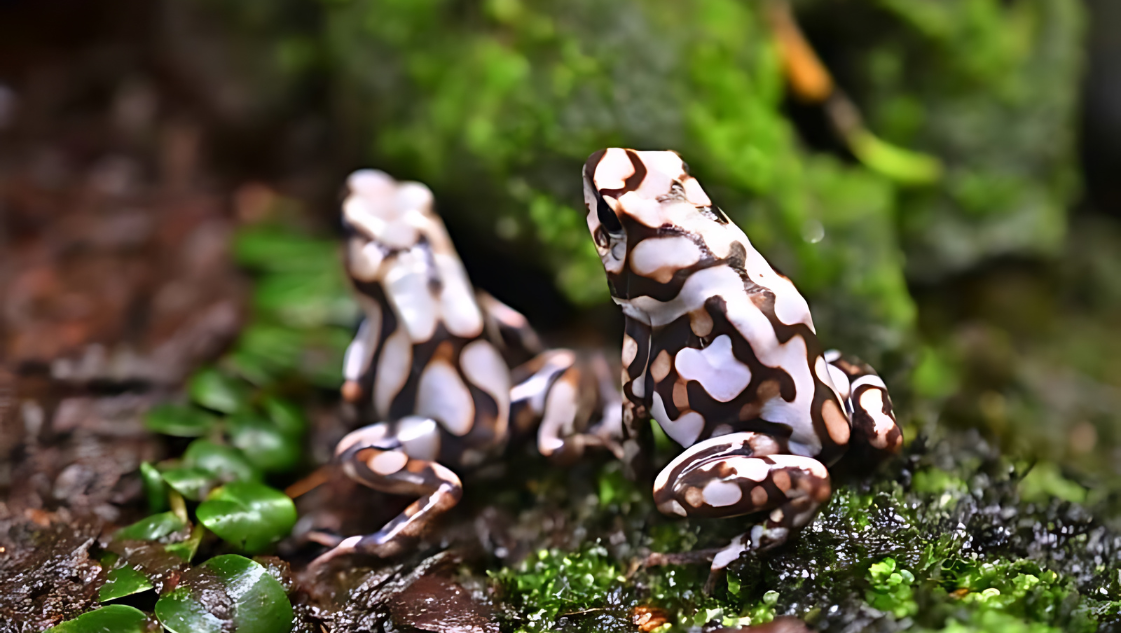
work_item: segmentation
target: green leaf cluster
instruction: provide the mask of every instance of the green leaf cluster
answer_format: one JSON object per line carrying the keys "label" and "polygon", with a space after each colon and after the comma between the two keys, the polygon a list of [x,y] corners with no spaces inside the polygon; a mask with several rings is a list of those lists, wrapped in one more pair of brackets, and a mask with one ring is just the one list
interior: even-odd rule
{"label": "green leaf cluster", "polygon": [[[101,561],[108,573],[98,596],[103,603],[156,589],[164,592],[154,610],[161,625],[174,633],[190,631],[287,632],[292,625],[292,608],[283,588],[260,563],[228,553],[190,566],[203,543],[215,543],[214,535],[231,547],[249,553],[262,552],[290,533],[298,515],[290,497],[264,483],[267,478],[291,473],[303,460],[303,440],[307,425],[302,409],[288,395],[305,396],[312,387],[338,387],[341,356],[356,311],[345,287],[334,241],[313,239],[273,227],[253,227],[243,231],[235,244],[239,261],[259,273],[254,318],[230,352],[214,366],[201,369],[187,380],[188,404],[164,403],[150,409],[143,420],[150,431],[190,441],[180,456],[155,464],[143,462],[139,469],[152,515],[115,532]],[[135,612],[144,616],[137,627],[153,621],[131,607],[105,607],[60,626],[61,631],[95,632],[104,620],[125,631]],[[173,590],[163,584],[163,577],[173,569],[182,576]]]}
{"label": "green leaf cluster", "polygon": [[342,357],[350,338],[350,329],[358,318],[358,308],[351,294],[343,269],[338,240],[310,238],[279,222],[244,228],[235,238],[234,253],[239,263],[257,274],[253,297],[254,315],[223,362],[223,366],[253,384],[262,385],[289,377],[297,377],[314,385],[334,389],[341,384]]}
{"label": "green leaf cluster", "polygon": [[[292,90],[313,78],[328,82],[339,135],[366,139],[363,159],[400,177],[420,180],[433,187],[445,220],[461,234],[552,272],[557,286],[577,302],[596,302],[607,298],[599,263],[585,230],[579,166],[590,152],[605,146],[678,149],[717,201],[761,250],[811,298],[819,330],[875,353],[899,348],[914,323],[914,308],[904,279],[936,279],[997,254],[1053,252],[1062,240],[1066,207],[1077,196],[1072,156],[1085,9],[1078,0],[955,0],[944,2],[897,0],[798,0],[792,4],[804,31],[860,112],[861,132],[830,138],[792,115],[779,44],[767,16],[768,3],[715,0],[624,2],[491,0],[466,6],[448,1],[323,0],[318,5],[277,1],[267,10],[246,10],[257,4],[195,0],[253,43],[254,73],[237,76],[242,83],[269,83],[257,92],[266,101],[286,79]],[[268,292],[278,298],[301,285],[294,279]],[[821,107],[801,118],[826,118]]]}
{"label": "green leaf cluster", "polygon": [[[184,573],[175,586],[161,596],[155,604],[154,618],[132,606],[110,605],[95,609],[49,629],[55,633],[147,633],[159,629],[177,633],[290,633],[293,623],[293,609],[283,586],[258,562],[240,556],[229,554],[215,557]],[[152,585],[142,573],[130,567],[119,567],[110,572],[110,581],[101,589],[101,602],[152,589]]]}

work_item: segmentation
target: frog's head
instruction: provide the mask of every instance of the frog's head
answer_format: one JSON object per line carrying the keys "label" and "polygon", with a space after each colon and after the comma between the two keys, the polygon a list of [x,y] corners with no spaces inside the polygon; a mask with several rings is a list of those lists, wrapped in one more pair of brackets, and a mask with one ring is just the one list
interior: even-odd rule
{"label": "frog's head", "polygon": [[343,204],[343,222],[348,234],[346,265],[350,276],[360,282],[379,282],[379,272],[386,257],[392,253],[409,250],[426,241],[437,252],[444,248],[451,249],[441,221],[433,209],[433,194],[425,185],[415,182],[399,182],[382,171],[365,169],[354,172],[347,180],[347,194]]}
{"label": "frog's head", "polygon": [[[711,201],[679,155],[672,151],[638,151],[620,148],[611,148],[593,153],[584,166],[583,177],[588,226],[606,271],[613,295],[618,299],[628,299],[634,284],[666,283],[679,272],[694,264],[705,255],[727,250],[733,241],[743,239],[743,235]],[[643,241],[648,241],[647,247],[639,248]],[[665,241],[676,235],[678,240]]]}

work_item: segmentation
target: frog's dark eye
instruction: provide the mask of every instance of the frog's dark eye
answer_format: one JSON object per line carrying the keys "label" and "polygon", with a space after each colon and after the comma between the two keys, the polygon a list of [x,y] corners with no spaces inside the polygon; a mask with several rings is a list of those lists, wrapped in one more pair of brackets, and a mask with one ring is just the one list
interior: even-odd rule
{"label": "frog's dark eye", "polygon": [[609,244],[609,238],[606,232],[602,226],[597,227],[593,236],[595,243],[598,247],[606,249]]}
{"label": "frog's dark eye", "polygon": [[623,233],[623,228],[618,218],[600,193],[596,190],[597,210],[597,215],[601,225],[608,233],[615,234],[619,234]]}

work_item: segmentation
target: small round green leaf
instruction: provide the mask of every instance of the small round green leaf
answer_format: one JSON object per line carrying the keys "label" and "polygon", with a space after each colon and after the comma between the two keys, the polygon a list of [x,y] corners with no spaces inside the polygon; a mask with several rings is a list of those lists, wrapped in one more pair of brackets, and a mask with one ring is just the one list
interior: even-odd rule
{"label": "small round green leaf", "polygon": [[149,430],[155,432],[178,437],[196,437],[204,435],[214,427],[217,421],[213,416],[197,408],[179,405],[165,404],[151,408],[144,416],[145,427]]}
{"label": "small round green leaf", "polygon": [[161,624],[172,633],[223,633],[223,621],[217,616],[210,612],[204,604],[193,594],[189,588],[181,584],[174,590],[164,595],[157,601],[154,611]]}
{"label": "small round green leaf", "polygon": [[195,511],[199,521],[225,541],[250,552],[259,551],[289,534],[297,519],[296,509],[291,499],[282,492],[256,482],[235,482],[213,491],[205,501]]}
{"label": "small round green leaf", "polygon": [[189,381],[188,390],[193,400],[202,406],[225,413],[231,413],[244,407],[248,404],[250,393],[247,385],[236,378],[227,375],[213,368],[208,368],[196,372]]}
{"label": "small round green leaf", "polygon": [[220,484],[217,475],[212,471],[197,467],[184,467],[166,470],[162,474],[164,481],[173,489],[187,499],[198,501],[205,497],[212,488]]}
{"label": "small round green leaf", "polygon": [[146,633],[152,629],[148,624],[148,616],[144,612],[132,607],[121,605],[111,605],[82,614],[75,618],[48,629],[49,633]]}
{"label": "small round green leaf", "polygon": [[241,481],[257,481],[261,479],[261,473],[248,461],[243,453],[235,448],[200,439],[192,442],[187,448],[183,456],[183,462],[186,467],[199,468],[214,474],[216,478],[222,482]]}
{"label": "small round green leaf", "polygon": [[114,535],[114,539],[155,541],[186,528],[186,524],[172,512],[166,512],[153,515],[118,530]]}
{"label": "small round green leaf", "polygon": [[256,467],[267,472],[282,472],[295,466],[300,457],[301,447],[296,436],[283,433],[277,425],[267,420],[247,415],[239,415],[230,418],[228,429],[231,444],[241,450],[249,462]]}
{"label": "small round green leaf", "polygon": [[106,583],[99,588],[98,600],[102,603],[149,590],[154,587],[144,574],[131,567],[122,567],[108,571]]}
{"label": "small round green leaf", "polygon": [[160,472],[155,466],[148,462],[142,462],[139,467],[144,490],[148,503],[150,512],[160,512],[168,509],[168,487],[164,481]]}
{"label": "small round green leaf", "polygon": [[[241,633],[288,633],[292,628],[293,611],[284,589],[259,563],[237,555],[224,555],[213,558],[183,575],[178,588],[160,598],[155,607],[155,612],[162,625],[173,633],[221,633],[224,629]],[[225,599],[212,595],[217,588],[226,594]]]}

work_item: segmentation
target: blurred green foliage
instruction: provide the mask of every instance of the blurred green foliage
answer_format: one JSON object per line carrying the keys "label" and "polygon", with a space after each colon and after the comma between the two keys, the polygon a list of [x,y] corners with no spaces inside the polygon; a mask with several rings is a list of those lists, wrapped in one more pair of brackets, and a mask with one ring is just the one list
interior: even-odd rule
{"label": "blurred green foliage", "polygon": [[[868,355],[899,348],[915,322],[904,274],[929,281],[995,254],[1052,251],[1062,242],[1065,211],[1076,191],[1072,155],[1073,116],[1081,61],[1082,5],[1076,0],[843,0],[798,0],[793,8],[841,86],[861,109],[870,129],[841,148],[808,132],[791,116],[780,56],[767,15],[768,3],[731,0],[620,2],[491,0],[470,4],[439,0],[323,0],[319,3],[196,0],[256,46],[257,55],[294,86],[310,76],[326,80],[339,136],[359,139],[362,161],[431,185],[450,224],[471,228],[475,239],[494,240],[507,253],[553,270],[558,286],[579,303],[604,300],[607,292],[584,224],[578,167],[590,152],[609,145],[678,149],[711,193],[769,258],[813,300],[817,324],[835,342],[858,346]],[[945,166],[941,179],[922,187],[891,164],[912,161],[907,149],[929,153]]]}

